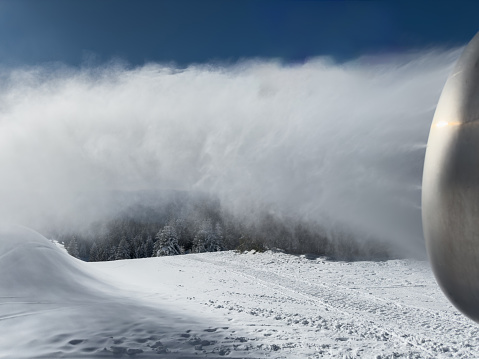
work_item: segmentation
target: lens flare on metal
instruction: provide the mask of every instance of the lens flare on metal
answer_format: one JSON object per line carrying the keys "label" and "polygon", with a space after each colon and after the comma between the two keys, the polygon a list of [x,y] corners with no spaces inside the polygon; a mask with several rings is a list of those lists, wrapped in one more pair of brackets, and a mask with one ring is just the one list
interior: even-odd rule
{"label": "lens flare on metal", "polygon": [[436,109],[429,135],[424,166],[422,190],[422,217],[425,240],[432,268],[440,286],[451,302],[466,315],[479,323],[479,32],[466,47],[445,85]]}

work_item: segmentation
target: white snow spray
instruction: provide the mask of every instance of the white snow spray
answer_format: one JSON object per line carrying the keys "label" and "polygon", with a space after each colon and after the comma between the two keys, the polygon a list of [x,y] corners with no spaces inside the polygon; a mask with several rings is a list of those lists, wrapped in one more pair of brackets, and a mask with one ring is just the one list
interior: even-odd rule
{"label": "white snow spray", "polygon": [[[105,213],[109,196],[116,191],[130,191],[168,189],[205,192],[219,197],[223,206],[236,213],[254,213],[258,208],[319,225],[327,231],[348,231],[358,240],[371,236],[402,250],[423,250],[420,210],[420,189],[423,160],[429,127],[440,92],[459,50],[436,50],[396,56],[371,56],[338,65],[325,58],[314,58],[302,64],[289,65],[267,60],[244,61],[233,65],[193,65],[183,69],[168,65],[150,64],[135,69],[113,64],[98,68],[41,67],[1,71],[0,104],[0,216],[5,220],[36,226],[49,221],[66,220],[86,223]],[[80,196],[90,204],[85,212],[78,204]]]}

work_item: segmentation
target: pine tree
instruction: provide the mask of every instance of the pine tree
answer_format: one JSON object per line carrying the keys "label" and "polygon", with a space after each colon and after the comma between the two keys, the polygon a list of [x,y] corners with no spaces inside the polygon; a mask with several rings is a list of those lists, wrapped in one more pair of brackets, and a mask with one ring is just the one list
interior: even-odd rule
{"label": "pine tree", "polygon": [[89,257],[89,261],[92,262],[99,261],[100,259],[99,253],[99,249],[97,243],[95,242],[94,241],[91,247]]}
{"label": "pine tree", "polygon": [[194,238],[193,243],[192,252],[195,253],[199,253],[206,252],[205,243],[206,243],[206,239],[208,235],[206,231],[202,229],[200,229],[196,234]]}
{"label": "pine tree", "polygon": [[130,247],[128,241],[124,238],[123,238],[116,249],[115,258],[116,260],[125,259],[130,259]]}
{"label": "pine tree", "polygon": [[193,245],[194,231],[191,231],[191,228],[189,228],[189,223],[185,219],[181,218],[177,218],[177,219],[170,221],[169,225],[173,226],[175,229],[177,234],[178,240],[179,245],[185,249],[185,250],[190,251]]}
{"label": "pine tree", "polygon": [[217,223],[217,229],[215,232],[212,227],[211,222],[208,220],[203,222],[200,228],[196,234],[193,241],[193,247],[192,251],[195,253],[209,252],[222,251],[222,241],[223,235],[221,227]]}
{"label": "pine tree", "polygon": [[146,241],[143,245],[146,258],[147,257],[151,257],[153,256],[153,252],[154,244],[151,236],[148,236],[147,240]]}
{"label": "pine tree", "polygon": [[100,261],[107,261],[109,256],[109,247],[107,242],[99,242],[97,245],[97,260]]}
{"label": "pine tree", "polygon": [[85,257],[85,251],[86,251],[84,243],[81,238],[77,238],[78,256],[77,258],[82,259]]}
{"label": "pine tree", "polygon": [[116,259],[116,257],[117,247],[114,245],[110,245],[107,250],[105,250],[106,261],[112,261]]}
{"label": "pine tree", "polygon": [[70,241],[66,249],[69,254],[77,258],[79,258],[79,253],[78,244],[75,236]]}
{"label": "pine tree", "polygon": [[142,258],[146,257],[144,245],[143,247],[143,241],[142,236],[138,234],[138,235],[135,236],[132,242],[134,253],[134,258]]}
{"label": "pine tree", "polygon": [[221,227],[220,223],[216,223],[215,230],[215,232],[218,244],[219,249],[216,250],[219,251],[223,250],[224,246],[224,242],[225,242],[224,238],[224,234],[222,226]]}
{"label": "pine tree", "polygon": [[155,256],[163,256],[178,255],[183,253],[178,243],[177,235],[175,229],[171,226],[166,225],[162,230],[160,230],[157,234],[155,238],[158,240],[154,243],[153,252]]}

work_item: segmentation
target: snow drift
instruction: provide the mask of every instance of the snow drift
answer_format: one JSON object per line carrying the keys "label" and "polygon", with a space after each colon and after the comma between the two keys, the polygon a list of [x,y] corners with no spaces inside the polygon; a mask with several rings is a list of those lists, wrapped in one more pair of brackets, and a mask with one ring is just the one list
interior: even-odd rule
{"label": "snow drift", "polygon": [[71,302],[89,297],[97,293],[98,288],[105,285],[86,272],[82,262],[60,251],[53,243],[34,231],[25,227],[2,225],[0,229],[0,274],[0,285],[2,296],[14,298],[34,298],[38,300],[56,299],[60,297],[68,298]]}
{"label": "snow drift", "polygon": [[39,234],[25,227],[1,225],[0,233],[0,358],[32,358],[83,357],[87,358],[108,357],[115,355],[136,355],[140,357],[157,357],[159,353],[173,353],[174,358],[191,355],[194,345],[187,343],[187,331],[198,327],[198,322],[191,318],[189,313],[182,312],[165,302],[162,306],[145,303],[139,297],[127,297],[128,291],[121,291],[114,286],[115,280],[110,276],[103,276],[85,263],[72,257]]}

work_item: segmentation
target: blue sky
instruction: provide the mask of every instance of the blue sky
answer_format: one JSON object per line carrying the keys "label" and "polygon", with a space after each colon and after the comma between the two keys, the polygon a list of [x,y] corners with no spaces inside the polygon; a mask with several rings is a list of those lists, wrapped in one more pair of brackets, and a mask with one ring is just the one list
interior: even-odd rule
{"label": "blue sky", "polygon": [[300,62],[314,56],[327,55],[338,61],[344,61],[366,54],[399,52],[411,49],[464,45],[479,29],[479,5],[473,2],[377,1],[335,1],[229,0],[178,0],[164,1],[142,0],[129,1],[121,0],[0,0],[0,65],[10,66],[36,65],[51,62],[60,62],[75,66],[104,63],[119,58],[134,66],[150,62],[174,62],[180,67],[191,63],[220,62],[233,62],[243,58],[279,58],[286,62]]}

